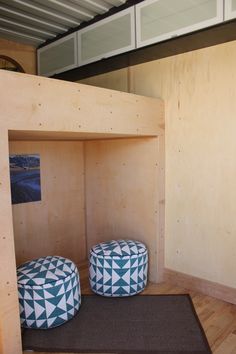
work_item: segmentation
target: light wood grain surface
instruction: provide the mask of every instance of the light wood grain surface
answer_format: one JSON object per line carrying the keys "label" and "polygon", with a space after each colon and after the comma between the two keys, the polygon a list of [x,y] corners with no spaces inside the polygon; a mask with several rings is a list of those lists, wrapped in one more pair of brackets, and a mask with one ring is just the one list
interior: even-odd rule
{"label": "light wood grain surface", "polygon": [[99,75],[83,80],[87,84],[130,92],[153,97],[160,97],[165,101],[166,173],[166,190],[165,257],[165,267],[180,272],[231,287],[236,288],[235,266],[236,194],[235,182],[236,168],[235,156],[236,144],[235,134],[236,126],[236,92],[235,88],[236,74],[236,40],[226,43],[152,61],[117,71]]}
{"label": "light wood grain surface", "polygon": [[48,255],[57,255],[66,257],[77,263],[87,258],[86,251],[85,223],[84,200],[84,173],[83,150],[83,143],[78,141],[46,141],[42,142],[24,141],[9,141],[9,149],[11,154],[33,154],[38,153],[40,157],[41,200],[40,202],[32,203],[15,204],[12,209],[13,215],[15,250],[17,265],[30,260]]}
{"label": "light wood grain surface", "polygon": [[[10,184],[9,167],[9,138],[19,140],[30,139],[31,132],[36,132],[38,137],[44,132],[42,139],[51,138],[55,135],[55,139],[78,139],[103,138],[140,137],[156,137],[163,134],[164,124],[164,103],[159,99],[148,98],[126,93],[71,83],[40,77],[0,70],[0,88],[1,92],[0,99],[1,112],[0,127],[0,218],[0,299],[0,327],[1,331],[0,340],[0,353],[9,354],[22,354],[19,320],[19,308],[17,294],[16,265],[15,256]],[[66,242],[66,237],[60,237],[58,245]],[[74,219],[74,208],[71,218]],[[160,219],[157,212],[156,218]],[[35,140],[35,134],[31,138]],[[16,247],[19,249],[19,242]]]}

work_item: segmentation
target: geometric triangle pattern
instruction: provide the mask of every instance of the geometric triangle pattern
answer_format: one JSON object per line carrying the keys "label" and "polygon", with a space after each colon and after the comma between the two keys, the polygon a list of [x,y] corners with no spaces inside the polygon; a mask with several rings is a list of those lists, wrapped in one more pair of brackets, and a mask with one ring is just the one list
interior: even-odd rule
{"label": "geometric triangle pattern", "polygon": [[[138,241],[124,240],[119,240],[99,244],[91,248],[90,252],[89,279],[92,291],[99,295],[116,297],[131,296],[141,292],[147,286],[148,262],[148,254],[146,246]],[[111,249],[109,253],[109,245]]]}
{"label": "geometric triangle pattern", "polygon": [[59,256],[49,256],[43,257],[25,263],[21,265],[17,268],[18,283],[22,284],[33,285],[40,285],[47,284],[51,282],[66,278],[69,275],[73,273],[76,267],[74,263],[70,260]]}
{"label": "geometric triangle pattern", "polygon": [[100,243],[92,247],[92,252],[98,255],[107,256],[128,256],[140,254],[146,252],[146,246],[142,243],[138,241],[130,240],[110,240],[112,241],[104,242]]}
{"label": "geometric triangle pattern", "polygon": [[26,328],[45,329],[56,327],[61,325],[71,319],[79,310],[81,302],[81,293],[78,269],[73,262],[65,258],[56,256],[52,257],[51,256],[37,259],[31,262],[27,262],[17,268],[18,290],[21,326]]}

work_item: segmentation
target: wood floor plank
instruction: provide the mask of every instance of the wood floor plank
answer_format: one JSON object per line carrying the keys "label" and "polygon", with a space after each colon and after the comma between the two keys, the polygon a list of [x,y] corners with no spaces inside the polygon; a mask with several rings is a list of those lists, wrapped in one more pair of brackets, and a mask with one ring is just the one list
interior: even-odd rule
{"label": "wood floor plank", "polygon": [[236,335],[232,333],[230,333],[222,342],[219,347],[215,350],[215,354],[235,354],[236,352]]}

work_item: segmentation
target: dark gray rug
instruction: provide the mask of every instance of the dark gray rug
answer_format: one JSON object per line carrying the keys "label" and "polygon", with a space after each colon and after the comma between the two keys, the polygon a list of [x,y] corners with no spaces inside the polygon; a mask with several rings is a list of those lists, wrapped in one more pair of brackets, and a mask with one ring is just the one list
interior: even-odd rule
{"label": "dark gray rug", "polygon": [[207,354],[211,353],[206,337],[196,314],[191,299],[189,295],[167,295],[137,296],[125,298],[106,298],[94,295],[91,295],[82,297],[82,305],[76,317],[62,326],[53,329],[45,330],[38,330],[28,329],[23,332],[23,349],[48,352],[98,353],[155,354]]}

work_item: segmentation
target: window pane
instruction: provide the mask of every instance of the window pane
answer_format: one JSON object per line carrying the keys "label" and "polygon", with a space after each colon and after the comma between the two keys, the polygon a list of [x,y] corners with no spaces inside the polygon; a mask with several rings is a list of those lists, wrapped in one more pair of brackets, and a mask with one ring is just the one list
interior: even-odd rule
{"label": "window pane", "polygon": [[144,41],[151,38],[186,27],[190,26],[197,23],[216,17],[217,13],[217,7],[216,0],[160,0],[141,8],[141,40]]}
{"label": "window pane", "polygon": [[232,0],[232,11],[236,11],[236,0]]}
{"label": "window pane", "polygon": [[40,53],[40,72],[41,74],[48,73],[52,72],[56,70],[59,70],[69,65],[73,65],[74,63],[74,38],[69,39],[62,42],[57,45],[51,47]]}
{"label": "window pane", "polygon": [[99,26],[99,25],[81,34],[81,53],[82,61],[86,61],[92,58],[100,56],[104,54],[104,58],[107,52],[108,53],[131,45],[131,18],[130,14],[126,14],[126,15],[110,21]]}

